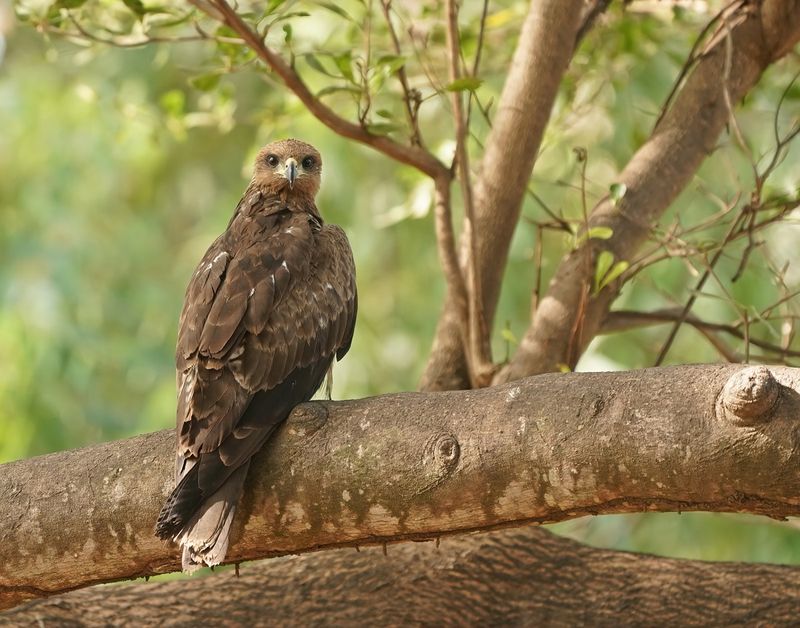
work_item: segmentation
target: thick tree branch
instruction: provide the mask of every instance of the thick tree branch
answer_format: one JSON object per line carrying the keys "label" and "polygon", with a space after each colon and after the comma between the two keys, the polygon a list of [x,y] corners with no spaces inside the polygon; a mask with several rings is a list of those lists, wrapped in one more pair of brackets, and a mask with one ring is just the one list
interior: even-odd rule
{"label": "thick tree branch", "polygon": [[[523,197],[562,76],[571,58],[584,4],[581,0],[542,0],[531,3],[496,111],[491,131],[487,139],[475,190],[474,207],[477,258],[481,260],[479,281],[485,325],[491,328],[512,236],[519,218]],[[435,390],[469,387],[469,381],[459,328],[458,297],[448,290],[443,312],[438,324],[432,353],[421,382],[422,389]],[[462,250],[466,251],[471,236],[466,232],[462,238]]]}
{"label": "thick tree branch", "polygon": [[[738,9],[744,13],[728,17],[737,25],[731,27],[730,36],[721,37],[705,51],[649,139],[634,156],[620,175],[619,181],[628,187],[625,195],[616,205],[608,197],[593,209],[588,227],[602,226],[611,228],[613,236],[605,242],[590,239],[563,259],[512,361],[496,378],[498,382],[514,380],[527,375],[557,370],[564,365],[572,368],[584,349],[601,328],[605,317],[621,286],[619,280],[584,302],[587,287],[592,287],[596,256],[602,248],[610,249],[616,260],[631,260],[663,213],[691,179],[705,157],[713,151],[716,141],[729,119],[730,111],[726,104],[726,92],[732,102],[739,102],[758,80],[765,68],[792,48],[800,37],[800,0],[767,0],[758,6],[748,3]],[[720,78],[726,75],[728,79],[724,86]],[[723,72],[727,64],[730,73]]]}
{"label": "thick tree branch", "polygon": [[30,603],[0,615],[0,624],[56,626],[70,624],[79,617],[83,626],[184,626],[188,617],[202,617],[207,625],[349,626],[374,625],[378,617],[382,626],[540,626],[618,626],[750,625],[795,626],[800,602],[800,569],[783,566],[673,560],[644,555],[591,549],[532,527],[445,540],[438,547],[433,544],[408,544],[391,548],[385,557],[378,547],[283,558],[242,566],[240,578],[228,572],[197,580],[93,588]]}
{"label": "thick tree branch", "polygon": [[[800,370],[785,368],[722,366],[692,366],[621,373],[546,375],[505,386],[473,391],[429,394],[405,393],[347,402],[303,404],[293,414],[278,435],[255,460],[228,558],[232,562],[326,548],[435,538],[447,534],[561,520],[598,513],[691,510],[758,513],[776,517],[800,514],[800,449]],[[167,572],[180,568],[176,548],[158,541],[151,532],[160,506],[171,487],[174,442],[171,430],[0,466],[0,607],[100,582]]]}

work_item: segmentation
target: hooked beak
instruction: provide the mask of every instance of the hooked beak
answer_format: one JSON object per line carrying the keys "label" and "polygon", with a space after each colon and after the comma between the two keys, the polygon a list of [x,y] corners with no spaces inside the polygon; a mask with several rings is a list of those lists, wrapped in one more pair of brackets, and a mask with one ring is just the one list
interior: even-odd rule
{"label": "hooked beak", "polygon": [[288,181],[290,189],[291,189],[298,176],[298,169],[296,159],[290,158],[285,161],[284,176]]}

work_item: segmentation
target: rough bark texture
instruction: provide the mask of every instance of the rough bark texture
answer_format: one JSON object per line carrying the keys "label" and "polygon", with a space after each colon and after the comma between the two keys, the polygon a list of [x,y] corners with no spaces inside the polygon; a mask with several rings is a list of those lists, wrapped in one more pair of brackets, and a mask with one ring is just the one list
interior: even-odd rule
{"label": "rough bark texture", "polygon": [[[620,373],[545,375],[504,386],[467,392],[397,394],[355,401],[305,404],[297,409],[275,440],[255,459],[229,556],[230,562],[341,546],[427,539],[453,533],[567,519],[588,514],[650,510],[705,510],[761,513],[777,517],[800,514],[800,371],[783,367],[691,366]],[[0,476],[0,608],[90,584],[172,571],[180,567],[176,549],[155,539],[152,530],[161,502],[171,487],[173,434],[166,431],[118,442],[1,465]]]}
{"label": "rough bark texture", "polygon": [[411,544],[390,548],[385,557],[379,548],[369,548],[357,553],[351,548],[242,566],[239,579],[230,571],[199,580],[94,588],[29,603],[0,615],[0,625],[41,626],[180,626],[192,624],[192,618],[202,617],[204,625],[227,626],[369,626],[431,625],[442,626],[579,626],[583,625],[668,626],[797,625],[800,602],[800,569],[769,565],[693,562],[592,549],[532,528],[443,540],[438,549],[433,543]]}
{"label": "rough bark texture", "polygon": [[[563,74],[571,58],[581,20],[582,0],[546,0],[531,3],[493,120],[493,128],[487,140],[475,191],[474,210],[478,264],[484,318],[490,328],[495,311],[510,244],[520,213],[524,194]],[[449,390],[469,387],[469,378],[459,330],[459,311],[454,295],[448,293],[438,326],[430,359],[422,378],[421,388],[425,390]],[[462,259],[467,253],[469,234],[462,235]]]}
{"label": "rough bark texture", "polygon": [[727,88],[731,103],[738,103],[758,80],[765,68],[790,50],[800,38],[800,0],[768,0],[759,6],[747,4],[739,10],[747,15],[740,24],[731,29],[730,41],[724,36],[700,59],[673,103],[649,139],[634,156],[618,178],[627,186],[627,193],[616,206],[607,198],[592,211],[589,227],[606,226],[614,232],[612,238],[604,242],[589,240],[564,258],[539,305],[532,322],[510,364],[496,377],[496,382],[510,381],[529,375],[558,370],[560,365],[574,366],[585,348],[598,332],[621,286],[618,282],[593,297],[589,296],[594,274],[595,257],[602,247],[612,251],[616,260],[630,260],[649,235],[651,228],[691,179],[705,157],[711,153],[730,116],[724,92]]}

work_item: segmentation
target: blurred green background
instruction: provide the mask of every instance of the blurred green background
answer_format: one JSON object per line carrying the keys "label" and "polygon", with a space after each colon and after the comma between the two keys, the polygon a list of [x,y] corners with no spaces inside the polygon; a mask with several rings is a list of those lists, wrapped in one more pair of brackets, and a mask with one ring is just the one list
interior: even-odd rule
{"label": "blurred green background", "polygon": [[[291,135],[314,142],[324,157],[323,188],[318,202],[326,219],[344,226],[352,242],[358,269],[360,312],[353,349],[335,374],[334,399],[415,389],[429,350],[444,289],[434,242],[430,184],[418,174],[328,131],[246,57],[236,67],[224,67],[220,47],[208,42],[122,48],[66,39],[31,27],[47,2],[19,3],[25,21],[13,21],[7,5],[0,8],[0,178],[0,463],[173,426],[174,406],[173,348],[184,287],[196,262],[227,222],[249,178],[251,161],[261,144]],[[572,149],[584,146],[589,157],[585,182],[589,205],[604,195],[633,152],[645,140],[707,13],[639,9],[624,12],[616,6],[580,47],[563,84],[531,186],[548,207],[576,223],[581,218],[580,169]],[[594,517],[552,526],[555,531],[599,545],[685,557],[800,563],[800,535],[795,527],[752,517],[693,514]],[[785,221],[759,235],[765,242],[751,256],[742,278],[730,284],[746,243],[733,244],[718,265],[719,282],[711,280],[692,311],[718,322],[754,321],[751,333],[779,344],[782,338],[796,346],[783,321],[797,314],[796,301],[788,298],[769,319],[762,312],[800,284],[797,224]],[[662,222],[690,228],[752,189],[752,173],[748,159],[727,136]],[[502,361],[526,328],[534,279],[535,222],[548,219],[540,204],[528,197],[514,242],[496,324],[495,357]],[[649,268],[624,290],[617,306],[650,310],[683,304],[704,266],[672,258]],[[738,121],[754,155],[766,155],[774,144],[772,126],[778,99],[800,66],[796,56],[771,69],[740,110]],[[479,97],[484,106],[497,99],[525,4],[510,1],[491,4]],[[578,370],[624,369],[651,366],[667,332],[663,325],[596,339]],[[357,50],[362,41],[358,28],[330,9],[313,3],[291,3],[311,13],[291,19],[295,50]],[[423,88],[422,128],[429,146],[444,158],[452,154],[452,125],[447,101],[409,66],[410,77]],[[692,329],[683,329],[669,355],[668,363],[719,361],[719,354]],[[779,196],[798,193],[798,154],[794,149],[769,182],[766,193]],[[571,241],[564,233],[545,231],[542,256],[544,285]],[[389,123],[402,119],[397,91],[386,81],[376,99]],[[480,2],[463,13],[465,55],[474,53]],[[779,123],[785,129],[796,119],[800,87],[790,87]],[[696,246],[720,238],[728,226],[723,222],[685,236]],[[439,32],[436,3],[420,3],[418,24]],[[489,125],[476,113],[473,118],[475,164]],[[302,64],[303,77],[318,90],[333,79]],[[354,119],[352,99],[334,93],[328,103]],[[431,49],[428,69],[446,79]],[[343,3],[355,17],[363,5]]]}

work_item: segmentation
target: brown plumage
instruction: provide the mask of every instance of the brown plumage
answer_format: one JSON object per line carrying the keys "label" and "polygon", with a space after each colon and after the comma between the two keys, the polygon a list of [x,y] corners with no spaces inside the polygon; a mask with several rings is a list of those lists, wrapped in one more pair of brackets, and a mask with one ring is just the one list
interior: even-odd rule
{"label": "brown plumage", "polygon": [[252,180],[240,201],[226,231],[209,247],[189,282],[181,315],[176,357],[178,391],[176,485],[159,514],[155,532],[160,538],[177,540],[183,547],[183,570],[221,563],[226,554],[233,518],[252,456],[258,451],[295,405],[309,399],[320,385],[334,358],[341,359],[350,347],[355,323],[357,302],[353,257],[345,233],[337,226],[324,224],[314,201],[320,184],[321,158],[316,149],[306,143],[291,139],[272,143],[258,153]]}

